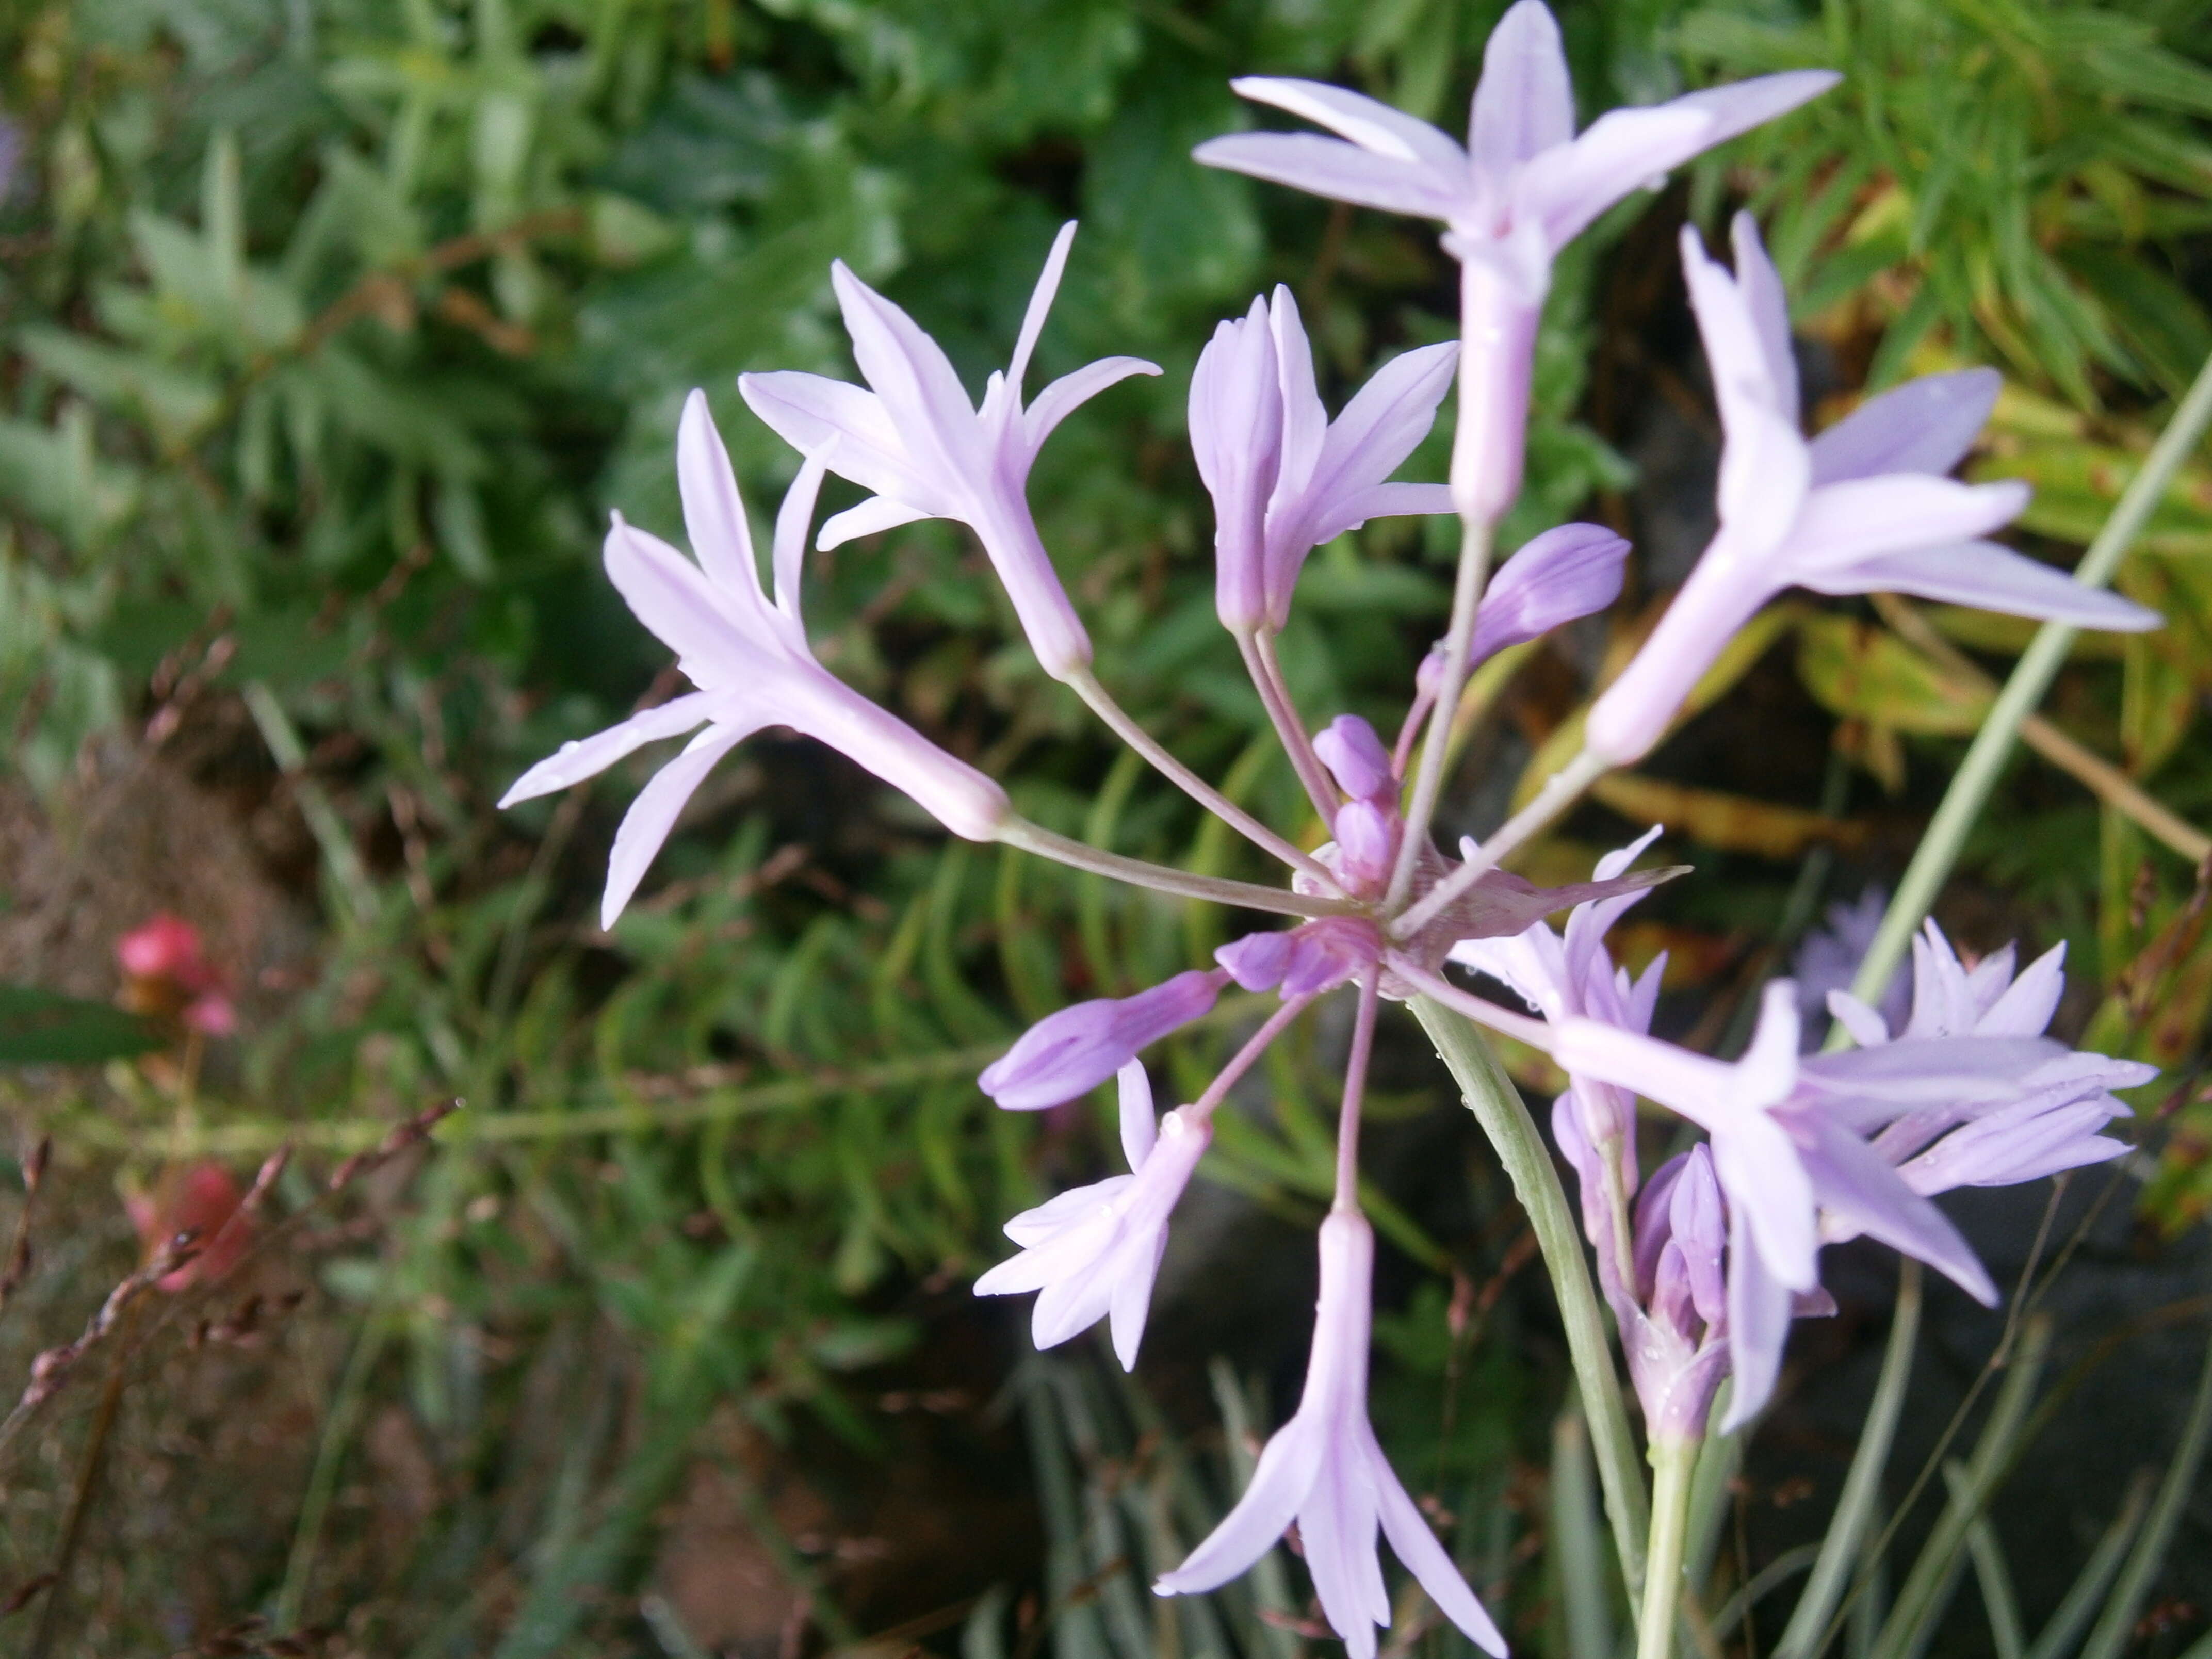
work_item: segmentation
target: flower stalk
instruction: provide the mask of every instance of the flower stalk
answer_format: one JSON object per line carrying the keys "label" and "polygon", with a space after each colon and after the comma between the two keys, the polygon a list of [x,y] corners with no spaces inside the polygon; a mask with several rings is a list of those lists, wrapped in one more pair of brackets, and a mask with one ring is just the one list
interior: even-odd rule
{"label": "flower stalk", "polygon": [[1663,1436],[1652,1443],[1649,1455],[1654,1473],[1650,1533],[1638,1628],[1637,1659],[1671,1659],[1684,1575],[1684,1556],[1698,1441]]}

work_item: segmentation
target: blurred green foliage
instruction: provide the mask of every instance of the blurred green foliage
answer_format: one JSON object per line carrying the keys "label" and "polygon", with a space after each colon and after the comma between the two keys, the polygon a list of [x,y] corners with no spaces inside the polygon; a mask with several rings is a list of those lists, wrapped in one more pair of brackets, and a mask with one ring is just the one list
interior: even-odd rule
{"label": "blurred green foliage", "polygon": [[[608,511],[673,532],[673,422],[686,389],[706,387],[757,506],[793,466],[733,396],[745,368],[850,373],[827,278],[836,258],[910,307],[975,382],[1002,358],[1055,226],[1084,225],[1038,369],[1134,351],[1167,370],[1102,397],[1054,436],[1032,484],[1041,529],[1098,643],[1101,675],[1177,750],[1276,822],[1305,811],[1212,611],[1209,520],[1181,437],[1187,374],[1212,322],[1278,279],[1297,289],[1334,403],[1385,354],[1449,335],[1453,289],[1430,228],[1274,192],[1189,164],[1194,141],[1250,122],[1225,82],[1247,70],[1346,78],[1452,126],[1499,5],[1486,0],[76,0],[0,16],[16,167],[1,207],[0,694],[17,776],[59,814],[112,733],[296,820],[319,933],[312,969],[186,1110],[152,1070],[37,1097],[66,1144],[132,1158],[362,1146],[434,1095],[466,1097],[400,1220],[322,1259],[333,1355],[309,1489],[349,1467],[367,1398],[403,1398],[428,1437],[443,1497],[400,1559],[377,1557],[359,1514],[289,1507],[225,1580],[226,1606],[346,1617],[370,1651],[617,1651],[660,1510],[719,1408],[784,1444],[887,1444],[868,1377],[914,1350],[1015,1207],[1097,1167],[1091,1133],[988,1111],[972,1076],[1020,1024],[1074,997],[1125,992],[1205,957],[1222,918],[960,845],[817,749],[763,738],[716,778],[611,939],[588,923],[611,826],[651,757],[568,799],[499,816],[491,804],[520,766],[672,684],[595,567]],[[1990,466],[2039,478],[2053,545],[2092,532],[2167,396],[2205,354],[2206,26],[2189,6],[1588,3],[1562,6],[1585,112],[1759,68],[1832,63],[1847,88],[1696,173],[1688,205],[1771,204],[1805,326],[1879,380],[1929,354],[2000,362],[2018,385]],[[1037,673],[987,566],[946,526],[928,524],[812,561],[807,606],[824,662],[998,775],[1040,822],[1125,850],[1238,874],[1248,853],[1104,745],[1066,691]],[[2088,798],[2044,778],[1982,855],[2103,988],[2153,940],[2190,997],[2112,1014],[2171,1066],[2196,1058],[2211,978],[2182,872],[2106,809],[2102,884],[2082,855]],[[2069,677],[2063,715],[2200,823],[2212,808],[2212,770],[2185,740],[2212,680],[2212,495],[2195,475],[2127,579],[2183,615],[2177,630]],[[1303,707],[1388,722],[1444,608],[1443,545],[1395,520],[1316,556],[1284,650]],[[1609,258],[1655,204],[1640,198],[1561,261],[1540,348],[1529,489],[1508,539],[1629,497],[1624,419],[1594,415],[1590,363],[1636,275]],[[1549,1442],[1533,1361],[1457,1346],[1436,1282],[1377,1328],[1396,1364],[1388,1429],[1454,1490],[1493,1492]],[[1328,1183],[1327,1067],[1311,1038],[1270,1060],[1272,1114],[1226,1120],[1210,1173],[1281,1216],[1310,1218]],[[1961,696],[1888,644],[1847,674],[1831,617],[1807,634],[1807,682],[1894,779],[1899,741],[1955,745]],[[1441,1237],[1378,1194],[1378,1220],[1416,1264],[1487,1284],[1510,1249],[1496,1237]],[[1716,896],[1712,933],[1773,927],[1794,874],[1769,866]],[[148,1638],[161,1568],[143,1559],[110,1613],[112,1651]],[[1244,1007],[1230,1004],[1169,1060],[1194,1087]],[[9,1538],[7,1571],[28,1578],[54,1542],[43,1522]],[[1529,747],[1541,746],[1547,693],[1514,704]],[[1407,472],[1441,477],[1449,418]],[[633,1364],[579,1368],[611,1342]]]}

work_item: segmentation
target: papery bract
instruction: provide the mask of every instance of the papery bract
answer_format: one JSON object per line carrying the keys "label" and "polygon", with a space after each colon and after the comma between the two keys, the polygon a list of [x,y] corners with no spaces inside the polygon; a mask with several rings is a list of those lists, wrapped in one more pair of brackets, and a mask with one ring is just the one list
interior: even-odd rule
{"label": "papery bract", "polygon": [[1029,305],[1008,370],[991,376],[980,408],[972,403],[943,349],[903,310],[871,289],[840,261],[832,265],[833,283],[867,390],[813,374],[788,371],[741,375],[739,391],[757,415],[804,453],[826,453],[831,470],[875,493],[873,498],[828,520],[817,542],[820,549],[922,519],[944,518],[966,523],[977,535],[1004,585],[1037,658],[1049,674],[1064,678],[1089,664],[1091,644],[1036,530],[1025,495],[1027,477],[1046,438],[1073,409],[1122,378],[1160,372],[1156,365],[1130,356],[1098,360],[1048,385],[1025,410],[1020,386],[1066,264],[1075,227],[1071,221],[1059,233]]}
{"label": "papery bract", "polygon": [[1686,276],[1711,370],[1724,432],[1717,534],[1636,657],[1591,708],[1584,740],[1592,755],[1615,765],[1638,760],[1652,747],[1729,640],[1767,599],[1794,585],[1834,595],[1890,591],[2111,630],[2158,627],[2157,613],[1981,538],[2018,514],[2029,494],[2017,481],[1971,486],[1938,476],[1959,460],[1996,395],[1994,372],[1972,371],[1898,389],[1808,444],[1799,433],[1798,386],[1780,282],[1748,215],[1738,214],[1733,228],[1737,270],[1733,278],[1707,257],[1693,227],[1680,237]]}
{"label": "papery bract", "polygon": [[1126,1370],[1133,1370],[1171,1212],[1212,1136],[1208,1117],[1181,1108],[1156,1124],[1152,1089],[1141,1062],[1132,1060],[1119,1070],[1121,1143],[1133,1173],[1068,1191],[1009,1220],[1003,1230],[1023,1250],[978,1278],[974,1289],[979,1296],[1041,1291],[1032,1316],[1032,1338],[1039,1350],[1057,1346],[1108,1316],[1115,1353]]}
{"label": "papery bract", "polygon": [[1331,422],[1318,393],[1310,347],[1289,289],[1279,285],[1267,302],[1255,298],[1246,317],[1221,323],[1200,356],[1190,384],[1189,426],[1194,456],[1216,508],[1217,612],[1232,633],[1283,627],[1300,569],[1311,550],[1376,517],[1449,512],[1446,486],[1386,482],[1427,433],[1450,382],[1455,348],[1448,343],[1411,350],[1384,363]]}
{"label": "papery bract", "polygon": [[678,437],[678,477],[687,526],[699,563],[616,515],[604,550],[607,574],[636,617],[678,653],[678,666],[698,689],[560,750],[525,773],[501,798],[501,807],[567,787],[601,771],[647,743],[706,727],[641,790],[617,833],[601,912],[602,927],[613,927],[688,799],[715,763],[742,739],[769,726],[785,725],[828,744],[915,799],[956,835],[988,841],[1011,809],[1000,787],[831,675],[811,655],[799,613],[799,585],[805,538],[824,467],[818,454],[803,466],[778,514],[773,555],[775,602],[763,591],[744,504],[702,393],[693,392],[685,405]]}
{"label": "papery bract", "polygon": [[1118,1073],[1143,1048],[1210,1010],[1230,975],[1224,970],[1188,970],[1128,998],[1090,1000],[1050,1014],[1024,1032],[1006,1053],[981,1073],[978,1084],[1000,1108],[1015,1110],[1042,1109],[1074,1098]]}
{"label": "papery bract", "polygon": [[1393,1616],[1376,1550],[1377,1528],[1442,1612],[1470,1639],[1496,1656],[1506,1653],[1504,1639],[1389,1466],[1369,1424],[1366,1403],[1373,1239],[1364,1218],[1339,1211],[1329,1214],[1320,1229],[1321,1286],[1309,1370],[1299,1408],[1263,1449],[1250,1482],[1234,1509],[1176,1571],[1162,1576],[1155,1588],[1162,1595],[1206,1592],[1246,1571],[1274,1545],[1294,1519],[1321,1607],[1353,1659],[1374,1659],[1376,1626],[1388,1626]]}

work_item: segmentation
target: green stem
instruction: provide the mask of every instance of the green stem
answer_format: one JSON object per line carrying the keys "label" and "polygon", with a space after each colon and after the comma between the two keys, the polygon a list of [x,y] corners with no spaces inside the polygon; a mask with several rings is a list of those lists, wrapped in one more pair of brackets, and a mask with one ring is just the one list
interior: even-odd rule
{"label": "green stem", "polygon": [[1334,889],[1335,878],[1317,860],[1237,805],[1176,757],[1119,705],[1087,666],[1073,672],[1066,681],[1116,735],[1199,804],[1261,848],[1305,875]]}
{"label": "green stem", "polygon": [[1650,1544],[1638,1626],[1638,1659],[1670,1659],[1683,1573],[1683,1557],[1698,1442],[1667,1437],[1652,1443],[1650,1457],[1655,1471]]}
{"label": "green stem", "polygon": [[1632,1598],[1643,1594],[1648,1501],[1601,1307],[1571,1207],[1536,1125],[1477,1026],[1425,994],[1409,1004],[1496,1151],[1536,1236],[1558,1300],[1619,1559]]}
{"label": "green stem", "polygon": [[995,837],[1001,842],[1074,867],[1158,891],[1246,908],[1310,918],[1346,913],[1357,908],[1346,902],[1228,879],[1200,875],[1106,851],[1049,830],[1017,816],[999,825]]}
{"label": "green stem", "polygon": [[[2011,751],[2021,723],[2042,700],[2080,630],[2069,624],[2049,621],[2039,629],[1990,709],[1923,837],[1860,968],[1851,991],[1863,1001],[1876,1003],[1955,862]],[[2212,358],[2209,360],[2074,573],[2075,580],[2090,587],[2105,586],[2212,421]],[[1828,1040],[1831,1049],[1848,1046],[1850,1038],[1838,1024]]]}
{"label": "green stem", "polygon": [[1859,1542],[1873,1516],[1909,1381],[1921,1310],[1923,1272],[1919,1261],[1906,1257],[1901,1263],[1898,1296],[1885,1357],[1848,1474],[1814,1567],[1774,1655],[1774,1659],[1808,1659],[1821,1647],[1830,1618],[1856,1562]]}

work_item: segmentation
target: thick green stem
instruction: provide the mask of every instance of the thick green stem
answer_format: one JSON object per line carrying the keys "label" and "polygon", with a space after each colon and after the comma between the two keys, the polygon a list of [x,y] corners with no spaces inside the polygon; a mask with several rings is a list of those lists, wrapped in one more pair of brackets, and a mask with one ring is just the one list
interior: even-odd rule
{"label": "thick green stem", "polygon": [[[2039,704],[2071,647],[2078,629],[2053,621],[2040,628],[1990,711],[1924,834],[1861,966],[1851,990],[1863,1001],[1877,1003],[1955,862],[2010,753],[2023,720]],[[2075,580],[2089,587],[2109,584],[2125,554],[2212,422],[2212,358],[2209,360],[2075,572]],[[1828,1040],[1831,1049],[1848,1045],[1850,1038],[1838,1023]]]}
{"label": "thick green stem", "polygon": [[1649,1504],[1603,1316],[1572,1210],[1537,1126],[1477,1026],[1428,996],[1416,996],[1410,1005],[1500,1158],[1536,1236],[1558,1299],[1616,1548],[1632,1596],[1642,1595]]}
{"label": "thick green stem", "polygon": [[1650,1543],[1638,1629],[1638,1659],[1670,1659],[1683,1576],[1684,1551],[1698,1445],[1696,1441],[1668,1437],[1655,1441],[1650,1451],[1655,1474]]}

